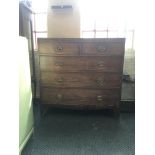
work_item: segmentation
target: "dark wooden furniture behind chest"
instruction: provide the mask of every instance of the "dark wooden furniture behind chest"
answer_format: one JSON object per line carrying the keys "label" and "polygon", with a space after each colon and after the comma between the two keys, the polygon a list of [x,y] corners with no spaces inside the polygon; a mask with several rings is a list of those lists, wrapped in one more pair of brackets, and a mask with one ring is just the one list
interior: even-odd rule
{"label": "dark wooden furniture behind chest", "polygon": [[98,109],[109,108],[115,110],[113,111],[119,113],[119,104],[121,97],[121,92],[122,74],[123,68],[124,54],[125,38],[101,38],[90,39],[52,38],[38,38],[39,57],[39,61],[40,75],[39,79],[40,89],[40,97],[42,105],[49,105],[58,107],[62,107],[84,109]]}
{"label": "dark wooden furniture behind chest", "polygon": [[32,94],[34,99],[36,95],[36,93],[35,95],[36,91],[35,72],[35,64],[34,53],[33,40],[32,19],[32,13],[33,13],[31,9],[25,4],[21,2],[19,4],[19,36],[22,36],[27,38],[28,42],[29,57],[30,63],[30,68],[31,78]]}

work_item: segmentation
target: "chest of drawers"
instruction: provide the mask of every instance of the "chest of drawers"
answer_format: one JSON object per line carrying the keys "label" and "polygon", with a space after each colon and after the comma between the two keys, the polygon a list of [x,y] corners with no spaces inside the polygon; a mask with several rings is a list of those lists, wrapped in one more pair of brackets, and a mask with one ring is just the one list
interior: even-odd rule
{"label": "chest of drawers", "polygon": [[121,90],[122,76],[124,56],[125,38],[119,38],[85,39],[59,38],[38,38],[39,60],[39,64],[40,74],[39,78],[40,88],[40,97],[42,105],[47,105],[59,107],[75,108],[82,109],[96,109],[109,108],[113,110],[118,113],[119,111],[119,104],[121,97]]}

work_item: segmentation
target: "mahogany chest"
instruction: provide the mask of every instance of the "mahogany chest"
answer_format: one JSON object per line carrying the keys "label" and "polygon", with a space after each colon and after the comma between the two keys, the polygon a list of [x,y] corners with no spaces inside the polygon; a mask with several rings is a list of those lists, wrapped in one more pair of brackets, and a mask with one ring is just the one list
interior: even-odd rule
{"label": "mahogany chest", "polygon": [[48,105],[58,107],[74,108],[83,109],[102,109],[104,108],[113,109],[115,113],[119,114],[119,104],[121,97],[121,93],[122,77],[124,56],[125,40],[124,38],[96,38],[92,39],[72,38],[38,38],[39,62],[39,68],[40,72],[39,76],[40,92],[41,105]]}

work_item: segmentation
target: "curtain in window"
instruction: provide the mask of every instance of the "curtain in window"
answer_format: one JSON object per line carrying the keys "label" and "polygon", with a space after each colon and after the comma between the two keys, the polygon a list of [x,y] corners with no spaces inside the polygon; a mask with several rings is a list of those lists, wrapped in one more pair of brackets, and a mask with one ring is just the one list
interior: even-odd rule
{"label": "curtain in window", "polygon": [[81,16],[81,37],[84,38],[111,38],[124,37],[126,38],[126,42],[125,46],[126,50],[125,52],[124,71],[125,73],[130,75],[133,79],[134,77],[135,72],[134,59],[134,32],[135,34],[134,27],[135,16],[134,5],[134,1],[132,0],[95,0],[87,1],[89,0],[82,1],[84,0],[79,0],[79,4]]}

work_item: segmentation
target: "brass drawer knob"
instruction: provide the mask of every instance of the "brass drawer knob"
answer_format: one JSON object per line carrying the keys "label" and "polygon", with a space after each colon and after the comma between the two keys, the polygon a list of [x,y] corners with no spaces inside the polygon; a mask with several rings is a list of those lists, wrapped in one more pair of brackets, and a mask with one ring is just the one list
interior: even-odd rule
{"label": "brass drawer knob", "polygon": [[57,96],[56,96],[58,100],[61,100],[62,98],[62,94],[57,94]]}
{"label": "brass drawer knob", "polygon": [[103,96],[102,95],[98,95],[97,97],[97,101],[103,101]]}
{"label": "brass drawer knob", "polygon": [[103,78],[98,78],[97,77],[96,82],[98,86],[103,86],[104,84],[104,78],[102,77]]}
{"label": "brass drawer knob", "polygon": [[57,52],[63,52],[63,47],[59,46],[54,50]]}
{"label": "brass drawer knob", "polygon": [[65,80],[64,79],[63,77],[59,77],[57,80],[57,82],[61,83]]}
{"label": "brass drawer knob", "polygon": [[101,61],[97,63],[97,66],[102,67],[104,66],[104,61]]}
{"label": "brass drawer knob", "polygon": [[56,67],[57,66],[61,66],[61,67],[65,64],[62,62],[55,62]]}
{"label": "brass drawer knob", "polygon": [[97,52],[105,52],[106,50],[107,49],[103,46],[99,46],[96,48]]}

